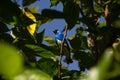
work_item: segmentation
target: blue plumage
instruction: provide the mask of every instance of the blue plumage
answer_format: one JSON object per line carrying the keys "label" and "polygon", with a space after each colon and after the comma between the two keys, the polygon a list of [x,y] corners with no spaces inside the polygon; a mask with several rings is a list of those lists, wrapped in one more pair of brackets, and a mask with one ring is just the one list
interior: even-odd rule
{"label": "blue plumage", "polygon": [[[67,64],[72,63],[73,62],[71,58],[70,52],[70,48],[66,39],[64,39],[64,41],[62,51],[63,55],[67,56],[66,57]],[[61,45],[64,37],[64,33],[63,32],[58,30],[54,30],[53,32],[55,33],[55,39],[57,46],[58,44],[59,49],[61,49]]]}

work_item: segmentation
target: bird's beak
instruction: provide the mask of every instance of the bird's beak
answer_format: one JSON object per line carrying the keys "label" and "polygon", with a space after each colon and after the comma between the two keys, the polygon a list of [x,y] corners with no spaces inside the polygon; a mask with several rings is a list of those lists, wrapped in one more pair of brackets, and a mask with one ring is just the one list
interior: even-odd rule
{"label": "bird's beak", "polygon": [[52,32],[56,34],[57,33],[57,29]]}

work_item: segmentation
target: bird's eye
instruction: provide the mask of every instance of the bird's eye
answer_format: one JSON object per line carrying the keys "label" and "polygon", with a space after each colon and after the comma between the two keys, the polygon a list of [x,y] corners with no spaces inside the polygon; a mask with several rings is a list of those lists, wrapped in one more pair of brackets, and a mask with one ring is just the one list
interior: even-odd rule
{"label": "bird's eye", "polygon": [[52,32],[56,34],[58,30],[55,30]]}

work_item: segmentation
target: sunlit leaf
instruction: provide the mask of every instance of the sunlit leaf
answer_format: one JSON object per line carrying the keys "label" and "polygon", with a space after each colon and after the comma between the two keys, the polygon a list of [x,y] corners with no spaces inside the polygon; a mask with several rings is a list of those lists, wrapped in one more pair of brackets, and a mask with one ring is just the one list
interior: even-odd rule
{"label": "sunlit leaf", "polygon": [[22,8],[23,14],[24,14],[29,18],[32,20],[33,20],[34,23],[30,25],[27,26],[27,28],[30,34],[33,36],[35,32],[36,28],[37,25],[35,16],[30,12],[28,12],[23,9]]}
{"label": "sunlit leaf", "polygon": [[62,80],[71,80],[69,79],[73,80],[76,79],[74,80],[78,80],[78,76],[80,73],[80,72],[76,70],[72,70],[70,71],[66,71],[62,73],[62,78],[61,76]]}
{"label": "sunlit leaf", "polygon": [[59,0],[50,0],[51,6],[54,6],[58,4]]}
{"label": "sunlit leaf", "polygon": [[97,12],[101,12],[105,10],[99,5],[97,4],[94,5],[94,10]]}
{"label": "sunlit leaf", "polygon": [[23,71],[23,64],[22,55],[20,55],[19,51],[17,49],[10,45],[6,44],[2,42],[0,42],[0,74],[4,76],[6,77],[4,78],[10,78],[19,74]]}
{"label": "sunlit leaf", "polygon": [[86,80],[88,77],[88,73],[86,72],[81,72],[79,79],[80,80]]}
{"label": "sunlit leaf", "polygon": [[106,26],[106,21],[103,22],[98,25],[99,28],[105,27],[103,26]]}
{"label": "sunlit leaf", "polygon": [[44,41],[45,41],[51,46],[55,46],[56,44],[52,37],[48,36],[46,36],[44,37]]}
{"label": "sunlit leaf", "polygon": [[114,56],[117,61],[120,62],[120,42],[115,42],[112,44],[112,48],[113,47],[115,51]]}
{"label": "sunlit leaf", "polygon": [[[111,49],[107,49],[101,59],[97,67],[95,67],[90,70],[90,75],[88,79],[89,80],[94,80],[92,79],[97,80],[106,80],[106,74],[109,68],[113,58],[113,50]],[[93,77],[93,75],[94,75],[94,76]]]}
{"label": "sunlit leaf", "polygon": [[37,7],[29,7],[28,9],[33,13],[37,13],[38,9]]}
{"label": "sunlit leaf", "polygon": [[55,62],[56,60],[56,56],[51,52],[39,46],[27,44],[28,45],[25,45],[27,48],[35,52],[35,54],[36,54],[44,58],[49,58],[54,60]]}
{"label": "sunlit leaf", "polygon": [[26,70],[21,74],[13,78],[12,80],[51,80],[51,77],[47,74],[39,70],[35,69],[28,69]]}

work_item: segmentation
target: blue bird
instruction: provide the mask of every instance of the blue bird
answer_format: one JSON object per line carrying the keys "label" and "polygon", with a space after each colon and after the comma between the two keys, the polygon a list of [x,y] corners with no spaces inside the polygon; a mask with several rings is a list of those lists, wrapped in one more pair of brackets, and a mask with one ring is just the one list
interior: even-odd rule
{"label": "blue bird", "polygon": [[[67,64],[68,64],[73,62],[71,58],[70,49],[70,48],[66,39],[64,39],[64,41],[62,51],[62,55],[65,55],[66,57]],[[61,45],[64,37],[64,33],[63,32],[56,29],[57,30],[52,31],[55,33],[55,41],[57,45],[59,48],[60,49],[61,49]]]}

